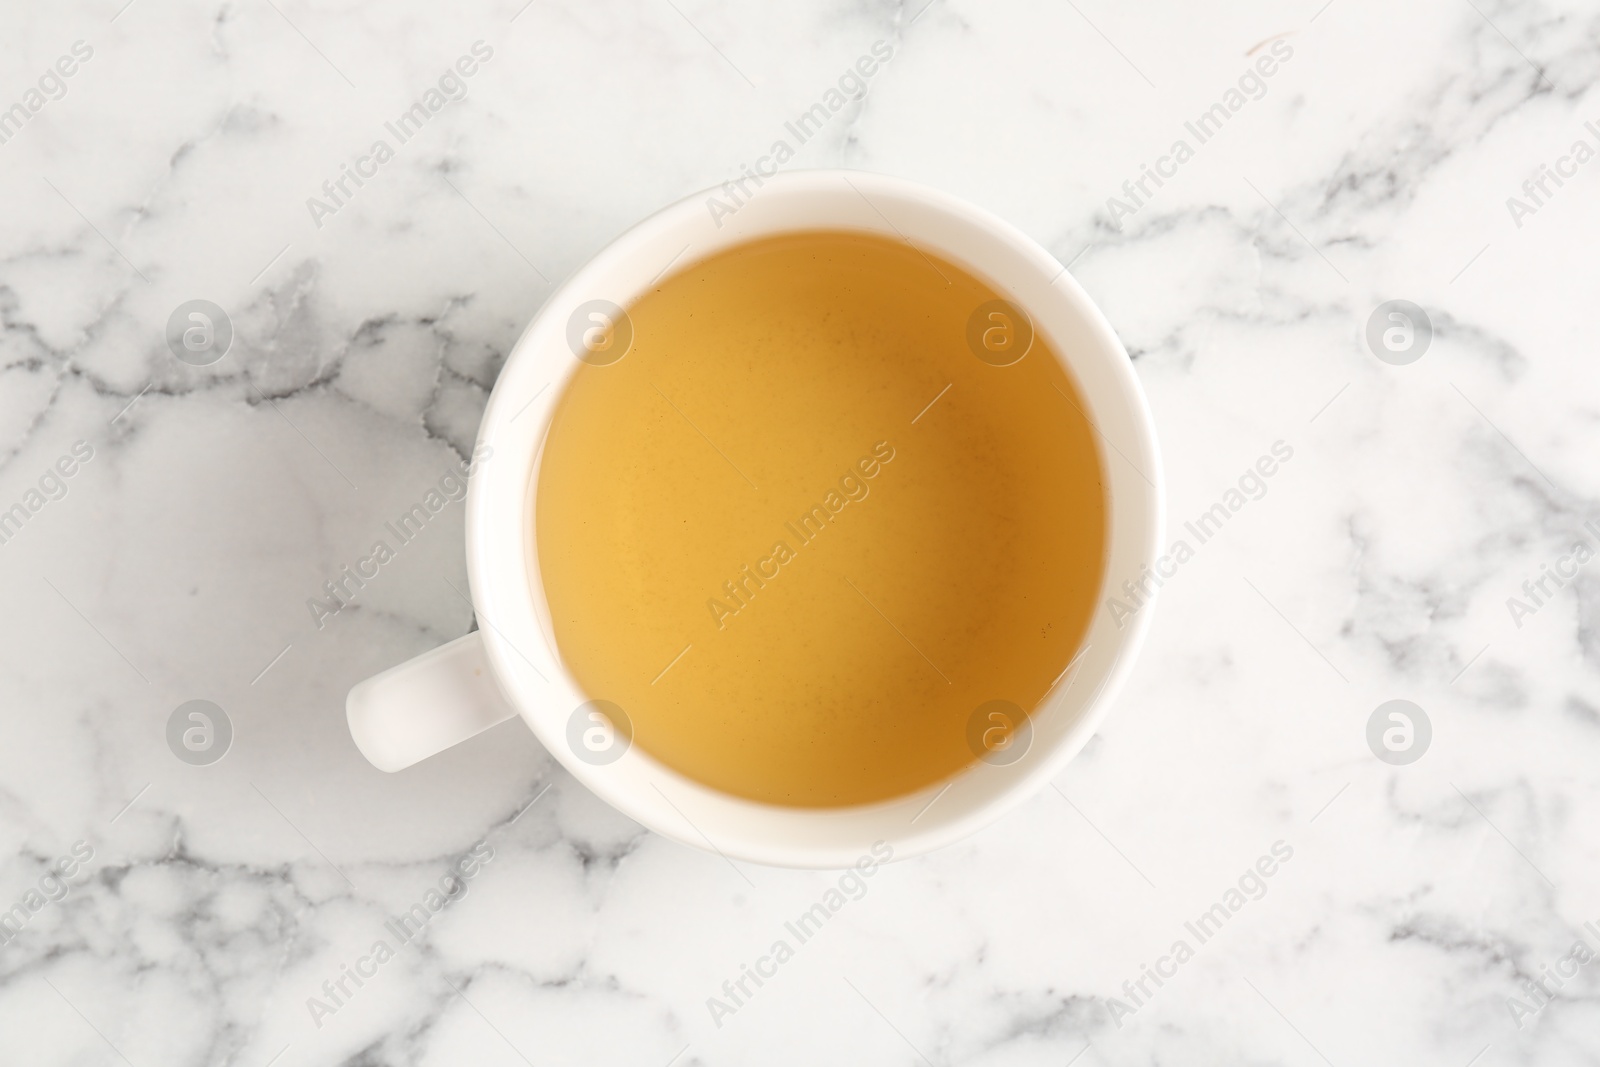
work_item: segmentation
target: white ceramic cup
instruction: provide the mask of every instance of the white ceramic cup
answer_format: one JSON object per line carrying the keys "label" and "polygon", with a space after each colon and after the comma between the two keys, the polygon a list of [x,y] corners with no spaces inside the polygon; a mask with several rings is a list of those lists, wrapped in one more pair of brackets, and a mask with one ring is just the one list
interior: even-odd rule
{"label": "white ceramic cup", "polygon": [[[477,454],[489,453],[472,473],[467,500],[466,556],[479,630],[356,685],[348,694],[347,717],[356,745],[380,770],[397,771],[518,714],[572,775],[623,813],[669,838],[731,857],[791,867],[836,868],[852,865],[882,840],[901,858],[948,844],[992,821],[1048,783],[1088,741],[1130,669],[1153,612],[1115,619],[1106,602],[1154,561],[1162,523],[1161,465],[1150,414],[1128,357],[1106,320],[1065,269],[1034,241],[1004,221],[954,197],[899,179],[859,171],[796,171],[685,199],[646,219],[605,248],[551,296],[510,352],[482,418]],[[568,378],[581,365],[569,343],[569,322],[595,299],[626,307],[668,270],[755,238],[814,228],[856,230],[898,239],[957,263],[1024,310],[1062,358],[1097,433],[1107,492],[1107,559],[1097,608],[1078,658],[1031,716],[1032,739],[1023,757],[1004,766],[978,761],[946,781],[889,801],[845,808],[811,809],[768,805],[714,791],[628,745],[613,762],[598,762],[579,734],[597,747],[620,742],[578,711],[588,700],[558,658],[534,548],[532,496],[549,422]]]}

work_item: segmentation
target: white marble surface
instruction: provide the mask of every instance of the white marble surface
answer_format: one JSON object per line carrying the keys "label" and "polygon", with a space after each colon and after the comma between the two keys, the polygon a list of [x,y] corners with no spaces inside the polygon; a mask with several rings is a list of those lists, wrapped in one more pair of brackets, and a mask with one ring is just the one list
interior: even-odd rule
{"label": "white marble surface", "polygon": [[[737,5],[713,1],[412,3],[102,0],[0,10],[0,107],[17,101],[78,40],[94,53],[0,150],[0,508],[19,502],[78,440],[94,453],[0,550],[0,908],[22,901],[27,923],[0,950],[0,1063],[29,1065],[774,1064],[1572,1064],[1600,1062],[1600,964],[1581,968],[1538,1013],[1515,1019],[1509,1005],[1600,918],[1600,571],[1586,569],[1519,621],[1505,602],[1570,549],[1600,498],[1593,308],[1599,162],[1582,169],[1517,226],[1505,201],[1600,119],[1600,16],[1580,2],[998,3]],[[1168,584],[1139,671],[1099,736],[1051,789],[965,844],[884,869],[734,1015],[714,1021],[706,1006],[838,877],[729,864],[643,832],[575,784],[516,722],[396,777],[368,768],[347,738],[341,700],[352,682],[467,630],[460,513],[454,504],[345,611],[317,632],[304,601],[467,452],[502,358],[551,285],[648,211],[736,174],[879,39],[895,57],[791,164],[880,170],[936,185],[999,212],[1068,263],[1124,337],[1153,406],[1167,459],[1173,538],[1279,439],[1294,457]],[[1106,204],[1281,37],[1293,57],[1118,230]],[[480,39],[493,57],[319,229],[305,204]],[[469,891],[323,1018],[307,1006],[480,841]],[[161,333],[174,307],[199,296],[227,308],[238,334],[227,358],[200,370],[174,360]],[[1424,359],[1405,367],[1378,362],[1361,341],[1368,314],[1392,297],[1422,304],[1438,330]],[[197,697],[224,707],[237,733],[221,763],[186,766],[163,739],[171,711]],[[1392,697],[1424,706],[1435,734],[1421,761],[1391,768],[1367,749],[1367,716]],[[1185,931],[1278,841],[1294,854],[1207,944]],[[1109,1003],[1182,937],[1196,952],[1128,1016]],[[81,841],[63,899],[26,896]]]}

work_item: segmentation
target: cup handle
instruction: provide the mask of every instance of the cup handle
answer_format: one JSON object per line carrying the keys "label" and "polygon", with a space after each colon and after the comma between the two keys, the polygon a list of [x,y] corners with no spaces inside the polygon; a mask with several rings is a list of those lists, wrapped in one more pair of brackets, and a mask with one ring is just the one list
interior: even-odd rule
{"label": "cup handle", "polygon": [[347,694],[346,709],[349,729],[358,749],[377,768],[386,772],[399,771],[515,716],[517,712],[502,694],[486,657],[481,631],[475,631],[356,684]]}

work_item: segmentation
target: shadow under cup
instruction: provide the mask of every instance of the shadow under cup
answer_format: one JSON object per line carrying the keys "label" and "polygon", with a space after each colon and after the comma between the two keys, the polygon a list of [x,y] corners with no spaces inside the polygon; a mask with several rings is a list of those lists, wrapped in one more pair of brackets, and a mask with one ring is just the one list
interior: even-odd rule
{"label": "shadow under cup", "polygon": [[468,505],[468,564],[487,657],[505,694],[556,757],[608,802],[666,836],[728,855],[790,866],[846,866],[883,841],[904,857],[972,832],[1045,784],[1086,741],[1130,664],[1151,613],[1115,619],[1104,609],[1109,587],[1138,576],[1153,557],[1160,523],[1159,462],[1148,412],[1124,352],[1098,311],[1055,260],[1006,224],[954,198],[886,177],[846,172],[802,172],[772,178],[730,217],[695,198],[666,209],[623,236],[557,291],[515,348],[494,391],[479,438],[497,457],[474,474]]}

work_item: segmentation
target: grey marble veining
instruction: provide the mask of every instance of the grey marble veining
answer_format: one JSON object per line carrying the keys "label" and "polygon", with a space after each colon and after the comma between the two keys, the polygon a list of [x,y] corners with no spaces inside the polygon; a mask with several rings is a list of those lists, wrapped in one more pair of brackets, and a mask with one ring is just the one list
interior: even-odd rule
{"label": "grey marble veining", "polygon": [[[1562,1065],[1600,1062],[1600,675],[1600,567],[1573,551],[1600,513],[1600,420],[1591,322],[1600,161],[1577,160],[1577,141],[1600,153],[1600,14],[1580,3],[1310,1],[1276,5],[968,3],[350,3],[115,0],[0,11],[0,511],[21,502],[29,517],[0,546],[0,920],[0,1064],[621,1064],[1320,1064]],[[1168,469],[1171,540],[1195,550],[1163,588],[1140,668],[1098,737],[1050,789],[966,843],[882,869],[802,943],[784,925],[839,887],[839,875],[736,866],[650,835],[575,784],[516,722],[395,777],[370,769],[348,740],[342,700],[351,683],[468,630],[460,504],[449,504],[346,609],[316,628],[305,601],[468,452],[509,345],[559,280],[654,208],[736,177],[879,40],[894,56],[785,166],[855,166],[928,182],[1000,213],[1067,263],[1119,330],[1151,400]],[[228,356],[205,368],[175,360],[163,337],[174,308],[201,297],[225,308],[235,333]],[[1420,304],[1434,327],[1426,355],[1407,366],[1380,362],[1363,339],[1374,308],[1396,298]],[[222,762],[189,766],[167,747],[168,716],[196,698],[224,708],[235,734]],[[1367,747],[1368,717],[1393,698],[1425,709],[1433,740],[1417,762],[1391,767]],[[1184,531],[1280,441],[1294,456],[1204,544]],[[1188,131],[1276,42],[1293,53],[1203,143]],[[729,1013],[711,1007],[781,939],[793,951]],[[1131,206],[1125,190],[1186,137],[1193,154]],[[421,100],[426,120],[389,130]],[[421,902],[426,925],[393,925]]]}

